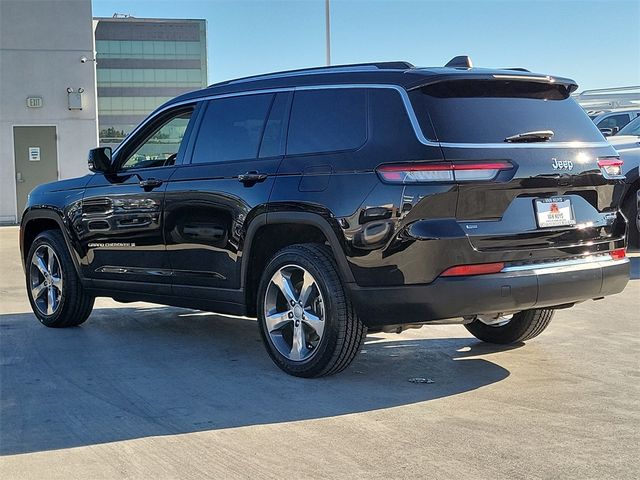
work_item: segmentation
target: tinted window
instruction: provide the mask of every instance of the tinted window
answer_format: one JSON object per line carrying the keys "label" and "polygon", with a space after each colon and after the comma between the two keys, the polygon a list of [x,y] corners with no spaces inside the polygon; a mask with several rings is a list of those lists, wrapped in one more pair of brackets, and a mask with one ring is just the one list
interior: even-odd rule
{"label": "tinted window", "polygon": [[555,133],[551,141],[602,141],[602,136],[584,111],[569,95],[569,91],[564,85],[522,81],[485,80],[457,80],[442,82],[425,87],[410,94],[419,121],[425,134],[431,126],[429,122],[430,118],[438,141],[446,142],[475,143],[502,143],[506,137],[532,131],[551,130]]}
{"label": "tinted window", "polygon": [[284,155],[286,135],[286,121],[288,116],[290,103],[290,92],[277,94],[272,106],[267,123],[265,127],[259,154],[260,158]]}
{"label": "tinted window", "polygon": [[630,118],[628,114],[620,114],[616,115],[612,115],[604,119],[598,123],[598,128],[612,128],[616,127],[620,128],[624,126],[629,123]]}
{"label": "tinted window", "polygon": [[192,163],[202,163],[249,159],[256,158],[266,120],[274,95],[251,95],[219,99],[210,101],[204,114],[194,148]]}
{"label": "tinted window", "polygon": [[170,165],[174,164],[180,147],[192,114],[192,109],[185,111],[183,110],[159,125],[127,159],[121,167],[123,169],[156,167]]}
{"label": "tinted window", "polygon": [[640,117],[636,117],[634,120],[629,123],[623,128],[618,132],[618,135],[635,135],[640,136]]}
{"label": "tinted window", "polygon": [[300,91],[295,93],[291,112],[287,146],[287,154],[300,154],[326,152],[355,149],[363,145],[367,137],[367,111],[366,107],[367,91],[363,89],[327,89],[319,90]]}

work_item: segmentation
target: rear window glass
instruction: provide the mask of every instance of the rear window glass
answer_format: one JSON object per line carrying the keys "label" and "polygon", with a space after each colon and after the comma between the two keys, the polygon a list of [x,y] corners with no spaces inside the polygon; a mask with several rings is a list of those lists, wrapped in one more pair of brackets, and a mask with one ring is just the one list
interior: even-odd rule
{"label": "rear window glass", "polygon": [[502,143],[506,137],[533,131],[551,130],[555,133],[550,141],[602,141],[602,135],[581,107],[571,98],[565,86],[536,82],[492,80],[457,80],[437,83],[409,93],[424,133],[433,128],[437,140],[442,142],[463,143]]}
{"label": "rear window glass", "polygon": [[366,89],[348,89],[335,89],[300,91],[295,93],[290,119],[287,147],[288,155],[328,152],[356,149],[362,146],[367,138],[367,104]]}
{"label": "rear window glass", "polygon": [[273,94],[241,96],[217,99],[210,101],[207,107],[199,130],[192,157],[192,163],[204,163],[252,159],[256,158],[266,119],[274,97]]}

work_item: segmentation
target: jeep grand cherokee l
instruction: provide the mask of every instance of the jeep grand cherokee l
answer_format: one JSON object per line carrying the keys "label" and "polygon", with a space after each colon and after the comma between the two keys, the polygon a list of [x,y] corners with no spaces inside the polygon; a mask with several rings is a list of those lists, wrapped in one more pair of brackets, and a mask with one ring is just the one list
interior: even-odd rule
{"label": "jeep grand cherokee l", "polygon": [[522,342],[539,335],[550,322],[555,309],[621,292],[628,282],[629,266],[625,253],[625,218],[617,211],[624,184],[619,157],[569,94],[577,88],[573,80],[521,71],[472,68],[465,58],[457,58],[442,68],[418,68],[399,62],[320,68],[271,74],[225,82],[177,98],[159,107],[112,152],[106,146],[89,152],[89,176],[42,185],[31,193],[21,224],[21,244],[29,298],[36,317],[47,327],[71,327],[85,322],[98,295],[124,302],[147,301],[256,318],[270,357],[284,372],[311,378],[336,373],[350,365],[368,331],[400,331],[408,326],[432,323],[461,323],[480,340],[498,343]]}

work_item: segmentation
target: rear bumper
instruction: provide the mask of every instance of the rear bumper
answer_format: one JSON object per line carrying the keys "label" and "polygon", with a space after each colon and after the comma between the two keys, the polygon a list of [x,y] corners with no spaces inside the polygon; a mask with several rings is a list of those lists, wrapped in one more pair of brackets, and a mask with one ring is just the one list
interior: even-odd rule
{"label": "rear bumper", "polygon": [[563,262],[505,268],[502,272],[495,274],[460,277],[441,277],[426,285],[409,285],[394,287],[367,287],[351,286],[350,293],[359,316],[367,326],[375,326],[425,322],[481,314],[504,313],[528,309],[559,306],[618,293],[624,289],[629,280],[630,266],[628,258],[619,260],[591,258],[586,261]]}

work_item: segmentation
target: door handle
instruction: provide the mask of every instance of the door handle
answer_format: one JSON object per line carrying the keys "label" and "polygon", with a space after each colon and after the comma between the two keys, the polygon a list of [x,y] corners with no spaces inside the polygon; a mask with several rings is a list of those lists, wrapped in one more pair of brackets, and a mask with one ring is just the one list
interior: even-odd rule
{"label": "door handle", "polygon": [[26,181],[23,178],[22,173],[17,171],[16,178],[17,183],[23,183]]}
{"label": "door handle", "polygon": [[244,174],[238,175],[238,180],[243,183],[247,186],[250,186],[256,183],[263,182],[269,176],[266,174],[262,174],[255,171],[249,171]]}
{"label": "door handle", "polygon": [[159,179],[153,178],[148,178],[150,179],[146,179],[140,180],[139,184],[145,191],[149,191],[153,189],[162,185],[163,181]]}

